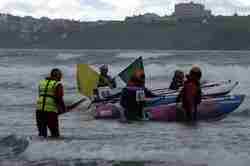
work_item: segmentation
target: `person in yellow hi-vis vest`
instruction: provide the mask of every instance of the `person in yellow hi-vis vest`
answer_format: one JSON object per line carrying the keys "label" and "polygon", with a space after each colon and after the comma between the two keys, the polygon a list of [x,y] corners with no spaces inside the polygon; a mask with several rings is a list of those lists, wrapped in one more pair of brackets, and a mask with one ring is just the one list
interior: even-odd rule
{"label": "person in yellow hi-vis vest", "polygon": [[64,103],[63,98],[64,93],[63,86],[60,82],[62,77],[62,71],[56,68],[51,70],[50,76],[42,80],[40,80],[39,85],[39,94],[37,99],[36,112],[36,119],[39,136],[47,137],[47,128],[49,128],[51,135],[51,137],[59,137],[60,135],[59,131],[58,114],[64,112],[66,112],[66,108]]}

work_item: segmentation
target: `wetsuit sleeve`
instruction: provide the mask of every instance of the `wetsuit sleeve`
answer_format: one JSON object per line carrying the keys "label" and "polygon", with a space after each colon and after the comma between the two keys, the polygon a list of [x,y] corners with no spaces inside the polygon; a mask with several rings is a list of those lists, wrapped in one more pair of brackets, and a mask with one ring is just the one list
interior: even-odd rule
{"label": "wetsuit sleeve", "polygon": [[177,90],[178,89],[175,81],[173,80],[170,85],[169,88],[169,89],[173,90]]}
{"label": "wetsuit sleeve", "polygon": [[196,95],[197,91],[197,87],[193,84],[187,84],[185,88],[185,101],[186,99],[185,107],[186,111],[192,112],[194,110],[195,104],[195,97],[197,94]]}
{"label": "wetsuit sleeve", "polygon": [[116,88],[117,87],[116,82],[114,77],[111,81],[112,85],[112,88]]}
{"label": "wetsuit sleeve", "polygon": [[110,77],[112,76],[107,76],[107,80],[109,81],[109,85],[110,83],[112,87],[110,88],[116,88],[116,83],[115,78]]}
{"label": "wetsuit sleeve", "polygon": [[176,99],[176,103],[182,102],[181,101],[183,97],[183,94],[184,88],[182,88],[179,93]]}
{"label": "wetsuit sleeve", "polygon": [[203,96],[202,90],[200,84],[198,84],[197,89],[197,95],[196,104],[200,104],[202,100],[202,94]]}
{"label": "wetsuit sleeve", "polygon": [[104,85],[104,81],[102,77],[102,76],[100,76],[98,82],[97,87],[101,87],[106,85]]}
{"label": "wetsuit sleeve", "polygon": [[116,84],[115,79],[113,79],[109,76],[100,76],[99,79],[97,87],[101,87],[108,86],[111,88],[116,88]]}
{"label": "wetsuit sleeve", "polygon": [[157,97],[157,95],[152,92],[146,88],[145,88],[144,92],[145,90],[145,96],[149,98],[153,97]]}
{"label": "wetsuit sleeve", "polygon": [[57,103],[58,103],[59,108],[59,112],[62,111],[60,112],[65,112],[66,111],[66,107],[63,99],[64,93],[63,85],[62,84],[58,84],[56,88]]}
{"label": "wetsuit sleeve", "polygon": [[127,100],[128,94],[126,93],[128,93],[126,89],[124,88],[122,91],[120,100],[120,104],[123,108],[127,108],[128,105]]}

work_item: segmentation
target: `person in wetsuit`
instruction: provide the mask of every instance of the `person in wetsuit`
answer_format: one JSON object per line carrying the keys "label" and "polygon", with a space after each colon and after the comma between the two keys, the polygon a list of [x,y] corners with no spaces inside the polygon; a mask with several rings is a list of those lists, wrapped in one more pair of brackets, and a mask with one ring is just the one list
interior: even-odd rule
{"label": "person in wetsuit", "polygon": [[127,85],[122,91],[120,100],[120,104],[124,109],[124,114],[126,119],[129,120],[139,120],[143,119],[145,114],[144,113],[143,111],[145,103],[145,98],[148,97],[156,97],[156,95],[154,94],[145,87],[145,75],[143,70],[139,69],[136,69],[134,73],[130,80],[128,81]]}
{"label": "person in wetsuit", "polygon": [[100,68],[100,75],[99,80],[97,86],[98,87],[110,87],[111,89],[116,88],[116,84],[115,80],[111,78],[112,77],[108,75],[108,66],[106,65],[102,65]]}
{"label": "person in wetsuit", "polygon": [[[202,76],[202,73],[200,67],[196,66],[193,66],[190,71],[189,74],[188,76],[187,74],[187,79],[184,83],[183,89],[181,91],[178,97],[178,100],[181,102],[182,106],[182,110],[183,110],[185,115],[185,119],[188,121],[196,121],[197,119],[197,108],[200,103],[201,103],[202,93],[201,89],[200,80]],[[178,109],[177,112],[178,114]]]}
{"label": "person in wetsuit", "polygon": [[184,72],[180,70],[176,70],[173,78],[171,83],[169,87],[169,89],[173,90],[177,90],[181,87],[183,86],[184,82]]}

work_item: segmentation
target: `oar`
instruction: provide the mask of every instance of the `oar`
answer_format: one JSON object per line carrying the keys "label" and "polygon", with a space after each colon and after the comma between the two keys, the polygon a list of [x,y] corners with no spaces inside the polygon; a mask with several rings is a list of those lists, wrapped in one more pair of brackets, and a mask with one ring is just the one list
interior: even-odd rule
{"label": "oar", "polygon": [[[170,94],[178,92],[178,90],[171,90],[168,88],[164,88],[160,89],[154,89],[151,91],[157,93],[157,92],[160,93],[161,91],[165,91],[164,94]],[[159,91],[160,92],[158,92],[158,91]]]}
{"label": "oar", "polygon": [[67,105],[67,110],[64,112],[60,112],[59,115],[61,115],[68,112],[72,112],[74,109],[75,108],[88,99],[86,98],[82,98],[82,99],[68,106]]}
{"label": "oar", "polygon": [[[96,103],[109,102],[115,102],[119,101],[120,97],[119,99],[120,96],[119,95],[115,95],[113,96],[108,97],[110,98],[96,100],[91,102],[88,108],[89,108],[93,105],[92,104]],[[163,88],[161,89],[155,89],[151,90],[154,92],[159,91],[163,91],[163,92],[159,92],[156,94],[160,96],[158,97],[166,95],[171,95],[171,94],[179,92],[179,90],[170,90],[167,88]],[[220,84],[230,82],[230,80],[228,81],[226,81],[215,83],[206,84],[202,85],[202,88],[208,88],[220,85]],[[166,91],[165,93],[164,91],[165,89]],[[238,83],[237,81],[236,86]],[[209,96],[208,94],[207,96]],[[205,97],[204,95],[203,97]]]}
{"label": "oar", "polygon": [[106,102],[111,103],[115,103],[119,101],[120,99],[120,97],[118,96],[114,98],[112,98],[100,99],[91,101],[91,102],[87,108],[87,109],[91,109],[90,108],[93,104],[102,103],[108,103]]}
{"label": "oar", "polygon": [[[218,86],[224,83],[229,83],[232,81],[230,80],[226,81],[216,82],[218,83],[214,82],[216,83],[209,83],[201,85],[201,88],[208,88]],[[171,90],[168,88],[162,88],[158,89],[152,89],[153,92],[158,91],[167,91],[162,94],[169,94],[178,92],[178,90]]]}

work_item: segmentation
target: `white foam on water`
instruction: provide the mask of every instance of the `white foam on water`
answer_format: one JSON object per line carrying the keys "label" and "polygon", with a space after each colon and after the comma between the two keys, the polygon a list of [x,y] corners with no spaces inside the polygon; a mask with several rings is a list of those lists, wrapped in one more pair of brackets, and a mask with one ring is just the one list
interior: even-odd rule
{"label": "white foam on water", "polygon": [[83,57],[81,56],[86,56],[86,55],[82,53],[80,54],[66,53],[60,53],[55,57],[59,60],[69,60],[74,58]]}
{"label": "white foam on water", "polygon": [[[113,77],[117,76],[119,73],[127,67],[127,65],[120,64],[116,65],[118,64],[114,64],[112,65],[108,65],[108,70],[109,68],[108,75],[109,75]],[[94,64],[89,66],[98,73],[100,73],[100,67],[104,64]]]}
{"label": "white foam on water", "polygon": [[175,56],[175,54],[166,52],[167,51],[151,51],[153,52],[147,51],[131,51],[129,52],[123,52],[117,55],[119,56],[116,57],[123,58],[137,58],[141,56],[144,58],[142,59],[155,59],[160,57]]}
{"label": "white foam on water", "polygon": [[[82,118],[83,112],[79,113],[77,112],[68,114],[62,116],[60,126],[63,134],[83,137],[79,139],[53,140],[49,141],[43,140],[31,140],[29,147],[21,155],[33,161],[40,161],[46,159],[54,159],[58,160],[73,159],[93,159],[116,160],[144,160],[182,161],[180,165],[199,164],[203,164],[219,166],[248,166],[250,161],[249,155],[249,151],[246,146],[249,137],[248,136],[249,123],[245,120],[236,121],[234,126],[230,130],[226,130],[226,123],[232,123],[229,118],[227,122],[213,123],[211,131],[206,131],[207,126],[201,129],[202,133],[215,134],[213,130],[218,129],[217,135],[208,139],[208,144],[202,137],[201,133],[193,133],[188,129],[180,131],[170,124],[163,124],[161,129],[161,127],[143,124],[129,126],[124,124],[98,121],[90,122]],[[37,87],[38,81],[46,76],[50,71],[52,67],[57,67],[63,70],[64,76],[63,81],[66,89],[75,87],[75,66],[71,65],[57,65],[49,64],[46,66],[37,66],[37,67],[25,65],[0,66],[0,80],[9,84],[10,89],[0,88],[2,93],[0,100],[0,104],[16,104],[35,103],[35,99],[37,94]],[[192,63],[201,65],[203,73],[203,79],[213,81],[228,80],[239,81],[239,86],[232,92],[246,94],[250,97],[250,81],[248,77],[250,70],[250,66],[230,65],[215,65],[200,61],[194,61]],[[1,126],[0,131],[1,135],[12,134],[10,133],[29,135],[36,134],[34,114],[27,114],[22,111],[30,108],[23,105],[6,111],[0,119]],[[178,65],[179,58],[176,64],[168,64],[146,63],[145,67],[147,82],[154,87],[163,86],[171,81],[175,69],[182,69],[187,73],[192,64],[183,63]],[[111,75],[116,75],[129,64],[121,63],[110,66]],[[66,91],[64,99],[70,103],[78,100],[78,96],[70,96]],[[156,133],[165,133],[161,130],[170,127],[164,138]],[[235,134],[241,134],[240,139],[233,139]],[[155,132],[148,137],[143,134]],[[193,137],[187,138],[185,132],[188,136],[193,134]],[[249,108],[247,101],[244,108]],[[170,132],[177,130],[177,134]],[[89,103],[85,102],[83,108]],[[189,142],[193,145],[199,147],[192,147]],[[140,130],[146,131],[140,134]],[[103,137],[106,135],[110,136],[107,138]],[[160,138],[164,142],[159,142]],[[16,88],[11,89],[12,85]],[[141,129],[141,126],[147,126]],[[232,135],[233,138],[228,138]],[[243,131],[238,133],[236,131]],[[244,122],[244,125],[240,124]]]}
{"label": "white foam on water", "polygon": [[218,145],[214,145],[206,149],[192,149],[183,147],[183,148],[173,150],[169,149],[156,150],[155,148],[145,150],[143,145],[138,145],[135,143],[127,144],[124,147],[124,143],[122,140],[120,145],[113,145],[102,143],[99,144],[91,143],[91,141],[82,142],[76,141],[67,142],[61,141],[37,141],[32,143],[23,155],[29,159],[34,161],[46,159],[57,159],[61,160],[66,159],[98,159],[120,161],[162,161],[173,162],[178,161],[182,163],[189,164],[206,164],[216,166],[249,166],[250,158],[247,152],[239,152],[237,153],[229,151]]}
{"label": "white foam on water", "polygon": [[[39,66],[35,67],[31,66],[16,65],[15,67],[8,68],[4,67],[0,67],[1,72],[0,75],[1,79],[3,82],[2,87],[5,92],[1,97],[0,99],[0,103],[5,105],[28,104],[33,103],[35,102],[38,91],[38,86],[39,80],[43,79],[48,76],[49,76],[50,71],[52,68],[51,66]],[[64,88],[66,89],[70,88],[71,89],[76,87],[75,74],[75,67],[73,66],[68,66],[56,65],[52,67],[56,67],[62,70],[64,76],[63,80]]]}
{"label": "white foam on water", "polygon": [[[38,67],[30,66],[20,65],[16,65],[11,67],[6,67],[0,66],[1,71],[0,76],[2,81],[7,87],[1,87],[8,91],[12,89],[18,92],[14,93],[9,92],[2,95],[0,103],[7,103],[3,101],[10,101],[9,104],[18,102],[21,103],[27,103],[24,101],[30,102],[31,98],[35,98],[37,91],[38,81],[48,75],[52,68],[51,66],[36,66]],[[250,71],[250,66],[231,65],[223,66],[213,65],[202,62],[194,62],[194,64],[198,64],[201,68],[203,73],[202,80],[217,81],[224,81],[226,80],[239,81],[239,85],[234,89],[233,93],[241,93],[250,96],[250,80],[247,76]],[[146,64],[145,67],[146,76],[147,80],[146,83],[149,87],[156,88],[167,87],[170,83],[176,69],[181,69],[187,74],[192,65],[188,64],[161,64],[154,63],[150,64]],[[75,89],[75,92],[77,92],[76,87],[76,79],[75,72],[76,74],[76,69],[74,65],[56,65],[52,67],[58,67],[62,70],[64,75],[63,82],[66,89]],[[115,64],[110,67],[110,75],[114,77],[126,67],[127,67],[127,64]],[[99,65],[91,65],[97,72]],[[67,96],[67,90],[65,94]]]}
{"label": "white foam on water", "polygon": [[154,78],[152,79],[159,77],[168,77],[168,75],[171,75],[177,68],[178,70],[178,66],[176,65],[171,65],[165,64],[167,65],[157,64],[153,64],[155,63],[151,64],[145,65],[145,69],[146,77],[149,76],[149,78]]}

